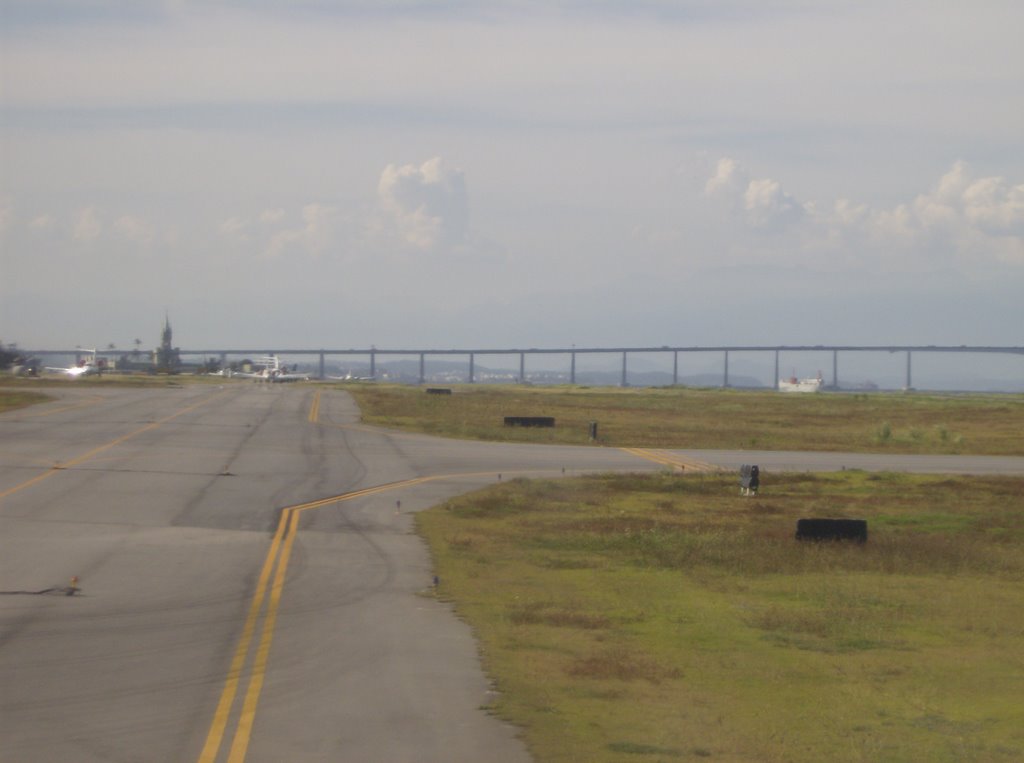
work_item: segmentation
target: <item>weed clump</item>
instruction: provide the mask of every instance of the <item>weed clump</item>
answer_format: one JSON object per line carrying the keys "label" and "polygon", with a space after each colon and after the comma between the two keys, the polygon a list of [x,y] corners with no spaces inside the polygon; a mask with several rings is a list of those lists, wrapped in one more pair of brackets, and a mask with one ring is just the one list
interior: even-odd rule
{"label": "weed clump", "polygon": [[878,443],[888,443],[892,438],[892,430],[891,425],[887,422],[883,422],[877,430],[875,438]]}

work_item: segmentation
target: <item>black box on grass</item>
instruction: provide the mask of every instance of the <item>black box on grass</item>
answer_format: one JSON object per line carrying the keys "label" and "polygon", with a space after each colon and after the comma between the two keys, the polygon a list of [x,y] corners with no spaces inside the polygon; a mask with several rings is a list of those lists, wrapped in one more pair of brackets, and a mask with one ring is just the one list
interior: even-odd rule
{"label": "black box on grass", "polygon": [[797,540],[825,541],[852,541],[860,543],[866,543],[868,536],[867,520],[858,519],[847,519],[805,518],[798,520],[795,536]]}

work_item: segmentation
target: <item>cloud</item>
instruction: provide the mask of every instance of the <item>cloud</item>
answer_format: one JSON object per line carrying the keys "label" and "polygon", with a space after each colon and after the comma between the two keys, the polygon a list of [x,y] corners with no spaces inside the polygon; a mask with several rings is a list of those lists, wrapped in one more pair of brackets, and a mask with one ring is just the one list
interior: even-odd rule
{"label": "cloud", "polygon": [[[261,226],[268,227],[276,226],[284,221],[286,214],[285,210],[280,208],[264,209],[254,220],[244,217],[234,216],[221,221],[217,227],[221,235],[238,242],[248,242],[256,233],[255,229],[257,221]],[[301,229],[296,231],[290,237],[286,231],[284,238],[301,239]]]}
{"label": "cloud", "polygon": [[[757,250],[777,260],[807,264],[841,260],[851,263],[914,267],[941,262],[949,265],[958,260],[965,263],[1000,262],[1024,265],[1024,185],[1012,185],[1001,177],[974,177],[967,162],[958,161],[926,192],[889,208],[875,208],[843,198],[831,203],[799,202],[774,179],[751,179],[746,170],[732,158],[721,158],[705,184],[704,196],[725,206],[731,238],[735,221],[746,226],[751,251]],[[787,234],[775,244],[753,236],[769,227]]]}
{"label": "cloud", "polygon": [[800,218],[803,213],[803,209],[793,196],[783,190],[778,182],[768,179],[756,179],[750,181],[744,194],[744,207],[752,224],[762,226],[787,223]]}
{"label": "cloud", "polygon": [[90,242],[98,238],[103,231],[103,226],[100,220],[99,215],[95,207],[88,207],[81,210],[76,214],[73,226],[73,236],[74,240],[82,242]]}
{"label": "cloud", "polygon": [[726,157],[719,160],[714,175],[706,182],[704,194],[725,203],[727,208],[740,215],[749,225],[761,228],[785,226],[799,219],[804,214],[804,208],[791,194],[783,190],[778,181],[767,179],[751,179],[745,169],[734,159]]}
{"label": "cloud", "polygon": [[243,241],[247,239],[246,231],[249,226],[247,221],[238,217],[231,217],[221,222],[218,227],[220,233],[229,238]]}
{"label": "cloud", "polygon": [[440,157],[435,157],[418,166],[410,164],[399,167],[390,163],[382,172],[378,185],[378,200],[385,217],[401,240],[417,249],[428,250],[459,245],[465,241],[468,219],[468,201],[464,177],[461,170],[447,168]]}
{"label": "cloud", "polygon": [[278,208],[273,209],[266,209],[262,211],[259,218],[261,223],[268,224],[275,224],[280,222],[284,219],[285,215],[284,209]]}
{"label": "cloud", "polygon": [[1009,186],[1001,177],[987,177],[974,182],[964,190],[961,197],[964,205],[964,214],[969,221],[988,232],[995,234],[1020,235],[1024,234],[1024,184]]}
{"label": "cloud", "polygon": [[872,215],[868,223],[877,233],[891,237],[907,246],[924,248],[975,262],[988,258],[1024,265],[1024,185],[1010,185],[1003,178],[994,176],[974,178],[967,162],[957,161],[928,192],[918,195],[910,204],[902,204],[891,210],[883,210]]}
{"label": "cloud", "polygon": [[[338,209],[333,206],[317,203],[312,203],[304,206],[301,213],[302,225],[296,228],[286,229],[274,234],[266,250],[269,257],[277,257],[296,249],[310,255],[318,256],[332,249],[337,244],[335,236],[339,220]],[[278,219],[284,219],[283,210],[274,210],[281,212],[280,216],[272,215]],[[262,220],[267,223],[273,220]]]}
{"label": "cloud", "polygon": [[708,179],[705,188],[705,195],[729,200],[735,198],[742,193],[748,181],[746,173],[734,159],[727,157],[722,157],[717,163],[714,175]]}
{"label": "cloud", "polygon": [[146,220],[130,215],[124,215],[117,218],[113,225],[113,230],[121,237],[131,243],[147,247],[153,243],[154,233],[152,226]]}

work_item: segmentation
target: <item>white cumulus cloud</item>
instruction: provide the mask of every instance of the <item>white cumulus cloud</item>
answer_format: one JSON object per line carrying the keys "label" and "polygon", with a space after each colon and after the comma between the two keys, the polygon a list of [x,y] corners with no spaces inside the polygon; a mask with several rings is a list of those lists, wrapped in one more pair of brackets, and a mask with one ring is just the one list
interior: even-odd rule
{"label": "white cumulus cloud", "polygon": [[1001,177],[987,177],[974,182],[963,191],[962,196],[964,207],[963,212],[968,221],[991,233],[1020,235],[1024,233],[1024,184],[1009,186]]}
{"label": "white cumulus cloud", "polygon": [[890,208],[875,208],[843,198],[831,203],[799,202],[774,179],[752,179],[744,168],[732,158],[722,158],[705,184],[704,195],[725,205],[732,219],[742,220],[751,235],[770,226],[787,234],[775,244],[774,258],[807,261],[840,255],[847,262],[868,261],[913,267],[940,260],[968,262],[993,261],[1024,264],[1024,185],[1008,183],[1003,177],[975,177],[966,161],[957,161],[929,190]]}
{"label": "white cumulus cloud", "polygon": [[906,243],[936,252],[945,251],[966,260],[989,257],[1008,262],[1024,263],[1024,185],[1011,185],[1002,178],[994,176],[975,178],[966,162],[958,161],[938,181],[931,190],[916,197],[913,202],[875,213],[870,220],[876,231],[891,235]]}
{"label": "white cumulus cloud", "polygon": [[384,169],[378,184],[378,198],[383,212],[404,242],[418,249],[427,250],[460,244],[465,240],[468,217],[468,203],[466,187],[462,170],[447,168],[440,157],[435,157],[418,166],[410,164],[401,166],[390,164]]}
{"label": "white cumulus cloud", "polygon": [[805,211],[803,206],[775,180],[751,178],[746,170],[734,159],[726,157],[719,160],[715,173],[705,184],[705,195],[723,202],[733,211],[741,215],[748,224],[758,227],[783,226],[799,219]]}
{"label": "white cumulus cloud", "polygon": [[744,194],[744,208],[747,212],[748,218],[753,224],[762,226],[793,221],[802,215],[803,209],[793,196],[782,189],[778,182],[770,179],[756,179],[750,181]]}
{"label": "white cumulus cloud", "polygon": [[717,162],[715,173],[706,183],[705,192],[707,196],[727,199],[733,199],[742,194],[749,180],[746,173],[734,159],[725,156]]}

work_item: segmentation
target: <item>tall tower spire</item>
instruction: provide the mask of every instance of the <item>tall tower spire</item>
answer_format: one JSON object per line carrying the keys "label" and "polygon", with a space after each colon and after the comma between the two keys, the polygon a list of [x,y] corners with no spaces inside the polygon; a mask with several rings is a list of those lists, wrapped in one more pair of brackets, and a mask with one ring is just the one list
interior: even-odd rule
{"label": "tall tower spire", "polygon": [[181,363],[179,352],[172,344],[172,331],[169,319],[169,315],[165,312],[165,323],[162,335],[162,339],[160,347],[156,351],[156,364],[158,372],[169,373],[177,373]]}

